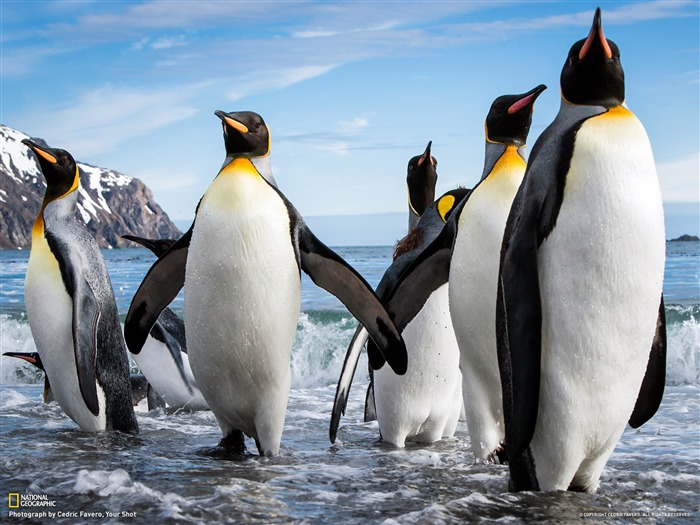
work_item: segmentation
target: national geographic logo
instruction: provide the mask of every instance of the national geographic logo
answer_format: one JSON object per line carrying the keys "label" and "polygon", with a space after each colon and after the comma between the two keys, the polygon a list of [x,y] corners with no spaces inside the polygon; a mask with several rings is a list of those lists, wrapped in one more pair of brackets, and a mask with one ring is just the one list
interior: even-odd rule
{"label": "national geographic logo", "polygon": [[46,494],[30,494],[8,493],[8,508],[13,509],[33,507],[56,507],[56,500],[50,500]]}

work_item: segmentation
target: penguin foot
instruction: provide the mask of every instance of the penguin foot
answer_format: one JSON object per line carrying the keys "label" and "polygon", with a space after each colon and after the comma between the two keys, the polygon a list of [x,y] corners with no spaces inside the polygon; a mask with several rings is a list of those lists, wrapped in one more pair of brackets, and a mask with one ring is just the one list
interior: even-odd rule
{"label": "penguin foot", "polygon": [[243,461],[248,459],[252,456],[246,452],[236,452],[219,446],[214,447],[205,447],[197,450],[196,455],[209,458],[231,461]]}
{"label": "penguin foot", "polygon": [[216,459],[223,459],[235,461],[239,461],[249,457],[245,445],[244,436],[242,432],[234,430],[222,438],[216,447],[206,447],[197,451],[197,455],[215,458]]}
{"label": "penguin foot", "polygon": [[504,465],[508,464],[508,455],[504,447],[502,445],[497,448],[491,453],[489,454],[488,458],[488,462],[496,464],[500,464]]}

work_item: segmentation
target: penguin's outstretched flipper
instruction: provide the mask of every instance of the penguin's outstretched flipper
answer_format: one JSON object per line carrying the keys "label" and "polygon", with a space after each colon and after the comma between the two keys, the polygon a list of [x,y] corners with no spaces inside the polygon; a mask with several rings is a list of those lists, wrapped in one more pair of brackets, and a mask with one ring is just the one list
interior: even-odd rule
{"label": "penguin's outstretched flipper", "polygon": [[130,352],[136,355],[140,352],[153,326],[162,312],[177,295],[184,285],[186,260],[194,225],[162,255],[151,267],[133,298],[126,317],[124,329],[126,342]]}
{"label": "penguin's outstretched flipper", "polygon": [[[377,345],[382,364],[386,361],[397,374],[403,375],[407,368],[407,352],[402,337],[380,301],[364,278],[359,274],[340,257],[317,238],[306,225],[301,216],[297,215],[296,226],[298,230],[298,237],[301,268],[308,274],[315,284],[333,294],[347,307],[350,312],[367,330],[371,338]],[[375,355],[369,355],[370,361],[377,360]]]}

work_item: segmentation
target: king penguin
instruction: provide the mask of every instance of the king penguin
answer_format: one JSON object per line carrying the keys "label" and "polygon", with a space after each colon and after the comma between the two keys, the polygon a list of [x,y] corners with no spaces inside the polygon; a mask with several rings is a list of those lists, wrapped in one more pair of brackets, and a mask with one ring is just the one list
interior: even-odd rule
{"label": "king penguin", "polygon": [[[447,290],[446,285],[431,296],[422,309],[403,331],[411,365],[405,376],[398,376],[391,371],[383,368],[371,374],[365,410],[365,421],[377,418],[381,436],[384,441],[403,448],[407,439],[425,443],[431,443],[454,434],[462,406],[461,377],[459,370],[459,353],[449,317]],[[465,188],[448,192],[433,203],[437,162],[430,153],[430,142],[423,155],[411,158],[407,171],[409,220],[409,233],[396,244],[392,266],[387,269],[377,288],[380,299],[390,291],[402,273],[422,250],[437,236],[454,209],[469,192]],[[349,390],[364,339],[357,334],[348,349],[343,369],[339,381],[331,420],[330,439],[335,442],[339,420],[346,407]]]}
{"label": "king penguin", "polygon": [[449,300],[451,317],[459,346],[466,417],[472,451],[477,459],[496,461],[504,436],[501,391],[496,347],[495,318],[498,265],[504,228],[512,202],[524,176],[526,166],[525,149],[536,98],[547,88],[541,85],[524,94],[499,96],[492,104],[485,120],[485,161],[481,180],[474,188],[459,215],[449,274]]}
{"label": "king penguin", "polygon": [[67,151],[45,147],[26,139],[22,141],[35,153],[47,184],[46,192],[32,231],[32,244],[25,283],[25,303],[31,331],[56,400],[67,415],[85,431],[115,430],[137,434],[138,426],[131,400],[128,360],[112,286],[103,257],[95,240],[75,215],[79,186],[79,170],[72,156]]}
{"label": "king penguin", "polygon": [[300,307],[300,270],[304,270],[316,284],[336,295],[367,330],[380,348],[373,361],[387,361],[397,373],[405,373],[407,366],[406,348],[400,334],[366,281],[336,254],[317,239],[305,224],[302,217],[278,188],[270,168],[270,131],[261,116],[253,112],[217,112],[223,126],[226,157],[222,168],[200,201],[192,227],[151,268],[133,299],[125,324],[127,343],[132,351],[141,347],[158,316],[184,284],[185,290],[184,314],[191,367],[198,385],[221,427],[223,438],[218,446],[229,453],[245,453],[244,435],[254,438],[259,454],[278,455],[291,381],[290,358]]}
{"label": "king penguin", "polygon": [[497,346],[503,393],[506,446],[509,460],[510,490],[570,490],[596,492],[605,465],[628,422],[635,428],[648,420],[656,411],[663,395],[665,372],[665,325],[662,293],[665,253],[665,240],[662,202],[651,147],[643,126],[625,105],[625,85],[618,47],[604,36],[598,8],[588,37],[573,44],[561,74],[561,106],[558,114],[533,147],[525,177],[510,211],[503,240],[497,295]]}
{"label": "king penguin", "polygon": [[[411,262],[402,270],[390,292],[382,300],[400,331],[410,324],[433,295],[441,290],[449,297],[450,318],[459,346],[459,360],[461,368],[463,404],[469,429],[472,448],[476,457],[493,460],[503,438],[498,362],[496,354],[494,322],[496,283],[500,244],[509,207],[525,171],[524,149],[531,122],[534,102],[546,87],[541,85],[524,94],[501,96],[494,101],[487,115],[485,124],[486,142],[485,162],[480,182],[459,201],[434,240],[414,255]],[[470,330],[479,332],[482,339],[478,352],[471,349]],[[478,326],[465,326],[471,309],[480,316]],[[483,438],[484,434],[492,436],[487,445]],[[477,274],[469,275],[473,265]]]}
{"label": "king penguin", "polygon": [[[432,141],[430,141],[422,154],[413,157],[408,161],[406,179],[407,188],[408,222],[407,235],[398,241],[393,256],[393,260],[402,252],[416,249],[418,245],[428,243],[436,233],[429,237],[433,231],[425,228],[413,233],[424,211],[433,203],[435,196],[435,188],[437,181],[437,160],[431,154]],[[346,358],[339,382],[339,387],[336,393],[336,404],[344,414],[350,386],[352,381],[362,347],[366,345],[369,339],[367,331],[364,327],[359,326],[347,351]],[[372,366],[368,364],[369,380],[365,403],[364,422],[376,421],[376,412],[374,392],[374,373]],[[394,276],[390,273],[380,282],[377,292],[381,295],[385,292]],[[337,428],[340,416],[335,406],[332,417],[332,427]],[[335,442],[335,430],[331,430],[331,442]]]}
{"label": "king penguin", "polygon": [[[184,321],[169,308],[165,308],[154,325],[145,343],[138,353],[131,353],[134,360],[145,377],[171,409],[190,411],[208,410],[208,406],[196,384],[189,362],[187,351]],[[122,235],[126,239],[135,242],[151,250],[157,257],[161,256],[175,243],[175,239],[149,239],[128,235]]]}

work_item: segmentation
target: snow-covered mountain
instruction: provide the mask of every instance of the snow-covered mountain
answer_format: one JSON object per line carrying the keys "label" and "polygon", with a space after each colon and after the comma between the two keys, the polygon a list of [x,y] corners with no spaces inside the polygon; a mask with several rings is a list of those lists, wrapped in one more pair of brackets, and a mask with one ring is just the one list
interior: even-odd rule
{"label": "snow-covered mountain", "polygon": [[[177,238],[182,234],[154,200],[150,189],[139,180],[108,169],[96,167],[78,162],[80,173],[80,184],[78,206],[78,213],[101,247],[111,248],[136,246],[129,241],[122,240],[121,235],[130,234],[148,238]],[[46,185],[34,155],[21,141],[29,136],[0,124],[0,212],[2,219],[0,223],[0,249],[29,249],[31,245],[31,228],[41,205]],[[42,139],[31,138],[39,144],[46,144]]]}

